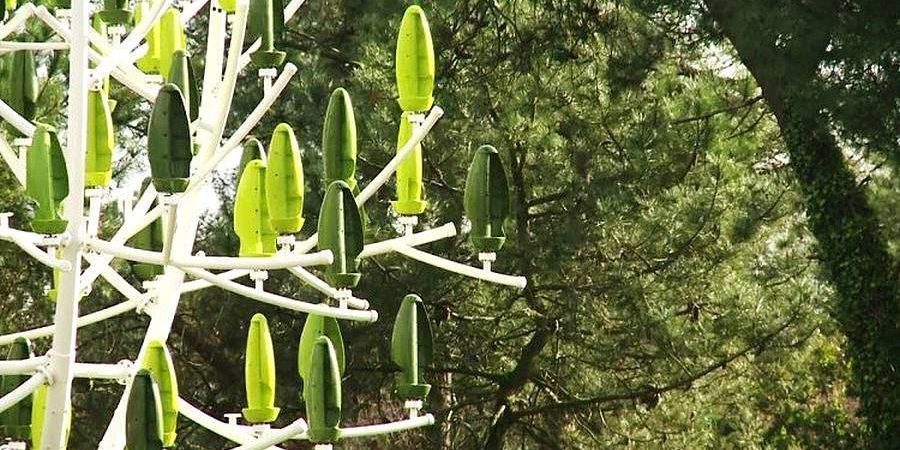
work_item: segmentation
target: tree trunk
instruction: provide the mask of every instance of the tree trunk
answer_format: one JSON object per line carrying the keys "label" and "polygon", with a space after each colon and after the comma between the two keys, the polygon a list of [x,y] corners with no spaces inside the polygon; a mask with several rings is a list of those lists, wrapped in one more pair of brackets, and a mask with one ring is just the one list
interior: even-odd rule
{"label": "tree trunk", "polygon": [[[888,251],[886,241],[879,231],[879,222],[861,187],[848,167],[817,96],[822,94],[816,87],[817,65],[809,63],[813,58],[791,58],[801,50],[812,56],[827,45],[827,35],[805,43],[808,48],[783,51],[766,39],[764,25],[760,27],[759,17],[766,17],[759,2],[734,2],[719,0],[706,0],[709,10],[761,87],[768,105],[775,115],[790,158],[790,164],[803,192],[809,227],[818,242],[818,249],[825,272],[837,292],[837,302],[831,312],[847,339],[847,353],[851,361],[854,378],[854,392],[861,401],[860,413],[870,430],[870,448],[896,448],[900,441],[900,305],[898,299],[897,268]],[[801,25],[797,35],[804,34]]]}

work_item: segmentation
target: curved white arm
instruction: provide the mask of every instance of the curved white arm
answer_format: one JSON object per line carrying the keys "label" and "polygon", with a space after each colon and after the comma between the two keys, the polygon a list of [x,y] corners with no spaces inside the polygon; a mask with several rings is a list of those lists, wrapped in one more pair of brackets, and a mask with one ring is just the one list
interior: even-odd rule
{"label": "curved white arm", "polygon": [[213,256],[192,256],[173,258],[170,263],[179,267],[223,270],[236,269],[269,270],[283,269],[298,266],[306,266],[327,265],[333,263],[333,256],[331,250],[325,250],[310,254],[298,254],[280,253],[267,257],[235,257]]}
{"label": "curved white arm", "polygon": [[[145,74],[132,65],[120,64],[112,70],[112,76],[134,92],[152,102],[156,99],[157,90],[144,82]],[[71,41],[71,34],[69,28],[49,12],[45,6],[34,7],[34,14],[49,26],[60,36],[67,41]],[[108,54],[113,49],[105,38],[91,28],[88,32],[88,37],[93,45],[99,50]],[[88,57],[96,63],[104,60],[104,56],[92,48],[88,48]]]}
{"label": "curved white arm", "polygon": [[117,380],[125,380],[130,374],[131,368],[131,364],[114,364],[92,363],[82,363],[76,362],[73,368],[74,376],[78,378]]}
{"label": "curved white arm", "polygon": [[398,244],[413,247],[429,243],[446,238],[455,236],[457,232],[455,225],[452,223],[448,223],[440,227],[415,233],[411,235],[399,237],[376,243],[366,245],[358,257],[362,258],[366,258],[375,256],[394,251],[393,247]]}
{"label": "curved white arm", "polygon": [[379,190],[390,178],[407,157],[414,151],[416,147],[428,134],[438,121],[444,115],[444,110],[439,106],[435,105],[431,110],[421,125],[415,129],[414,133],[406,143],[370,183],[367,184],[356,198],[356,203],[361,206]]}
{"label": "curved white arm", "polygon": [[19,114],[0,98],[0,117],[1,117],[15,128],[26,136],[28,137],[32,137],[37,127]]}
{"label": "curved white arm", "polygon": [[414,419],[408,419],[396,422],[385,424],[340,429],[340,438],[348,438],[369,437],[393,433],[433,425],[435,420],[432,414],[426,414]]}
{"label": "curved white arm", "polygon": [[[224,59],[225,41],[227,21],[227,14],[219,7],[209,9],[207,38],[205,56],[205,63],[201,90],[200,117],[212,117],[215,113],[215,93],[221,81]],[[198,132],[198,138],[199,142],[205,142],[203,134]]]}
{"label": "curved white arm", "polygon": [[6,52],[10,51],[25,50],[32,50],[36,51],[47,50],[69,50],[69,44],[65,42],[29,42],[7,41],[2,41],[0,44],[0,49]]}
{"label": "curved white arm", "polygon": [[37,368],[47,363],[48,360],[46,356],[39,356],[26,359],[16,360],[4,360],[0,361],[0,375],[12,375],[29,374],[35,372]]}
{"label": "curved white arm", "polygon": [[71,262],[59,259],[47,253],[39,248],[27,239],[15,234],[4,233],[0,232],[0,239],[9,241],[15,244],[28,254],[41,263],[51,268],[66,272],[71,271]]}
{"label": "curved white arm", "polygon": [[339,319],[369,322],[375,322],[378,317],[377,311],[361,311],[337,308],[322,304],[314,304],[300,301],[252,288],[221,278],[216,275],[201,269],[183,268],[184,272],[194,277],[206,280],[219,287],[245,297],[265,303],[291,310]]}
{"label": "curved white arm", "polygon": [[[323,280],[306,270],[300,267],[289,267],[288,271],[304,282],[308,284],[315,289],[331,298],[338,298],[340,295],[337,289],[333,287]],[[365,310],[369,308],[369,302],[363,299],[353,297],[343,299],[352,308]]]}
{"label": "curved white arm", "polygon": [[161,265],[165,265],[163,254],[159,252],[139,249],[95,238],[85,239],[85,245],[91,250],[115,257],[131,261],[149,264]]}
{"label": "curved white arm", "polygon": [[14,11],[13,16],[4,23],[0,25],[0,40],[1,40],[20,29],[25,23],[27,19],[35,13],[35,7],[31,2],[22,4]]}
{"label": "curved white arm", "polygon": [[47,380],[45,372],[41,371],[34,374],[27,380],[25,382],[14,389],[0,399],[0,412],[2,412],[25,398],[31,394],[42,385],[46,383]]}
{"label": "curved white arm", "polygon": [[278,254],[268,257],[189,256],[174,258],[167,262],[164,254],[160,252],[139,249],[94,238],[85,240],[85,245],[92,250],[119,258],[137,262],[159,265],[172,265],[182,268],[216,269],[220,270],[231,269],[274,270],[297,266],[327,265],[332,263],[333,257],[330,249],[311,254]]}
{"label": "curved white arm", "polygon": [[284,15],[285,23],[291,19],[305,2],[305,0],[291,0],[289,4],[285,6],[285,10]]}
{"label": "curved white arm", "polygon": [[38,245],[42,245],[49,235],[47,235],[21,230],[10,227],[0,227],[0,239],[4,238],[4,236],[8,236],[11,240],[13,238],[18,239]]}
{"label": "curved white arm", "polygon": [[[199,279],[183,283],[181,286],[181,293],[192,292],[214,286],[213,284],[205,280]],[[223,279],[232,280],[248,275],[251,271],[246,269],[235,269],[216,274],[216,276]]]}
{"label": "curved white arm", "polygon": [[286,441],[298,434],[306,432],[308,428],[307,423],[302,419],[298,419],[286,427],[276,430],[271,430],[265,433],[255,442],[242,445],[231,450],[265,450],[272,446]]}
{"label": "curved white arm", "polygon": [[[135,288],[116,271],[106,265],[101,272],[101,276],[118,291],[129,300],[144,301],[150,295],[140,292]],[[101,257],[98,255],[88,253],[84,253],[83,256],[90,264],[98,263]]]}
{"label": "curved white arm", "polygon": [[236,10],[233,19],[231,30],[231,40],[229,44],[228,54],[225,65],[224,75],[216,89],[214,100],[218,102],[217,106],[210,103],[210,108],[215,108],[215,121],[206,136],[207,141],[201,143],[200,157],[205,157],[217,148],[222,138],[230,111],[237,80],[240,71],[239,66],[239,61],[245,37],[248,20],[249,1],[243,0],[238,0],[235,5]]}
{"label": "curved white arm", "polygon": [[192,18],[198,14],[206,5],[211,0],[195,0],[189,4],[183,6],[182,12],[180,16],[181,19],[184,24],[188,24]]}
{"label": "curved white arm", "polygon": [[[343,439],[367,437],[377,436],[419,428],[433,425],[435,420],[432,414],[426,414],[413,419],[409,419],[383,424],[345,428],[341,428],[339,432],[339,437]],[[308,439],[307,432],[294,437],[294,439]]]}
{"label": "curved white arm", "polygon": [[395,245],[394,250],[406,256],[419,261],[445,270],[469,277],[498,284],[524,289],[527,283],[526,277],[505,275],[476,268],[439,257],[429,253],[403,245]]}
{"label": "curved white arm", "polygon": [[[135,206],[133,207],[131,215],[114,235],[110,241],[113,244],[123,244],[129,238],[147,226],[162,214],[164,207],[158,206],[151,211],[147,212],[156,196],[156,192],[151,183],[143,193]],[[96,278],[101,272],[107,268],[114,257],[109,255],[102,255],[97,261],[91,260],[91,266],[82,272],[82,283],[86,285],[93,283]]]}
{"label": "curved white arm", "polygon": [[[178,399],[179,412],[190,420],[196,423],[206,429],[234,442],[241,444],[251,444],[258,440],[252,436],[252,430],[250,427],[238,425],[231,425],[220,421],[208,415],[191,404],[182,398]],[[282,450],[277,447],[270,447],[277,450]]]}
{"label": "curved white arm", "polygon": [[[134,311],[140,302],[133,300],[128,300],[112,306],[89,314],[77,317],[76,324],[78,328],[96,323],[125,313]],[[0,336],[0,345],[7,345],[13,342],[20,337],[24,337],[30,339],[34,339],[51,336],[54,330],[54,325],[45,326],[33,329],[4,335]]]}

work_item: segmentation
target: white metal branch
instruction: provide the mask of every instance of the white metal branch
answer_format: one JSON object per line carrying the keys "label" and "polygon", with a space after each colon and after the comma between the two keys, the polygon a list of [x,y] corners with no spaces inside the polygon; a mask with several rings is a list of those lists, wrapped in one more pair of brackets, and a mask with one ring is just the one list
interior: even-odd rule
{"label": "white metal branch", "polygon": [[17,234],[9,233],[10,229],[4,230],[0,229],[0,239],[8,241],[13,243],[39,262],[47,266],[64,272],[68,272],[72,270],[72,264],[68,261],[57,258],[40,249],[33,243]]}
{"label": "white metal branch", "polygon": [[184,268],[185,273],[197,278],[203,279],[219,287],[242,296],[265,303],[295,311],[315,314],[338,319],[369,322],[373,322],[377,320],[378,315],[376,311],[361,311],[331,307],[325,304],[316,304],[300,301],[268,292],[262,291],[221,278],[205,270]]}
{"label": "white metal branch", "polygon": [[[200,107],[200,118],[211,117],[215,116],[216,96],[222,77],[223,71],[227,15],[221,8],[211,8],[209,14],[205,61]],[[202,127],[198,134],[198,140],[205,143]]]}
{"label": "white metal branch", "polygon": [[203,9],[210,0],[195,0],[188,4],[183,6],[180,16],[182,23],[187,24]]}
{"label": "white metal branch", "polygon": [[[132,65],[123,63],[111,71],[111,75],[128,88],[151,102],[155,99],[158,90],[146,84],[144,73]],[[71,41],[71,32],[65,24],[55,17],[42,5],[34,9],[34,14],[52,29],[61,37],[67,41]],[[93,45],[102,52],[108,54],[112,49],[109,42],[101,35],[91,28],[88,33],[88,37]],[[96,63],[103,60],[104,56],[92,48],[88,48],[88,57]]]}
{"label": "white metal branch", "polygon": [[0,98],[0,117],[1,117],[19,131],[28,137],[32,137],[37,127],[14,110]]}
{"label": "white metal branch", "polygon": [[[323,280],[301,267],[289,267],[288,271],[310,286],[331,298],[338,298],[340,295],[338,290]],[[343,298],[347,305],[353,308],[365,310],[369,308],[369,301],[351,296],[350,298]]]}
{"label": "white metal branch", "polygon": [[399,244],[414,247],[437,241],[443,239],[455,236],[457,232],[455,225],[452,223],[448,223],[439,227],[419,232],[409,235],[399,237],[376,243],[365,245],[359,256],[361,258],[368,258],[394,251],[394,246]]}
{"label": "white metal branch", "polygon": [[91,363],[76,362],[73,368],[75,378],[117,380],[124,380],[129,376],[132,365],[131,361],[124,361],[117,364]]}
{"label": "white metal branch", "polygon": [[[366,245],[359,256],[363,258],[375,256],[393,251],[393,245],[400,244],[411,246],[417,246],[456,235],[456,227],[451,223],[447,223],[441,227],[377,243]],[[340,296],[339,291],[323,280],[310,272],[300,267],[291,267],[287,269],[302,281],[331,298],[336,298]],[[369,309],[369,304],[366,300],[353,297],[344,300],[351,307],[358,309]]]}
{"label": "white metal branch", "polygon": [[[148,294],[140,292],[135,288],[116,271],[107,265],[101,270],[101,275],[105,280],[125,297],[130,300],[141,301],[146,301]],[[88,253],[84,253],[84,258],[92,265],[96,263],[99,265],[101,256]]]}
{"label": "white metal branch", "polygon": [[200,187],[219,164],[232,152],[241,147],[242,142],[264,116],[281,94],[297,71],[295,64],[287,63],[274,84],[271,91],[267,93],[256,107],[245,119],[235,132],[222,147],[211,156],[192,177],[187,192],[192,192]]}
{"label": "white metal branch", "polygon": [[100,253],[127,260],[143,263],[159,265],[173,265],[181,268],[226,269],[274,270],[297,266],[330,265],[334,259],[330,249],[311,254],[278,254],[268,257],[236,257],[214,256],[184,256],[173,258],[167,261],[163,252],[152,251],[139,249],[95,238],[85,240],[85,245],[89,248]]}
{"label": "white metal branch", "polygon": [[233,257],[211,256],[192,256],[175,258],[170,262],[178,267],[223,270],[236,269],[265,270],[273,270],[299,266],[306,266],[327,265],[333,263],[333,255],[330,249],[311,254],[299,254],[281,253],[268,257]]}
{"label": "white metal branch", "polygon": [[[199,279],[183,283],[181,287],[181,293],[193,292],[210,287],[214,286],[213,284],[205,280]],[[248,275],[252,271],[245,269],[235,269],[216,274],[219,277],[223,279],[232,280]]]}
{"label": "white metal branch", "polygon": [[[258,440],[252,436],[253,432],[250,427],[238,425],[231,425],[220,421],[208,415],[191,404],[182,398],[179,398],[178,403],[180,413],[185,417],[206,429],[234,442],[245,445],[254,443]],[[282,449],[272,446],[272,450],[282,450]]]}
{"label": "white metal branch", "polygon": [[149,31],[159,22],[162,17],[164,12],[171,6],[174,0],[162,0],[155,4],[153,8],[148,15],[142,17],[140,22],[136,25],[125,39],[117,46],[113,47],[110,51],[92,72],[89,82],[90,85],[94,85],[105,77],[117,66],[123,61],[128,63],[127,58],[128,54],[137,47]]}
{"label": "white metal branch", "polygon": [[[133,300],[128,300],[110,307],[88,314],[79,317],[75,323],[78,328],[100,322],[107,319],[129,312],[133,312],[140,302]],[[13,343],[17,338],[22,337],[30,339],[36,339],[51,336],[53,333],[53,325],[50,325],[42,327],[8,334],[4,335],[0,335],[0,345],[7,345]]]}
{"label": "white metal branch", "polygon": [[410,247],[403,245],[393,245],[395,251],[416,260],[445,270],[469,277],[497,284],[509,286],[524,289],[527,283],[526,277],[505,275],[473,267],[442,258],[432,254]]}
{"label": "white metal branch", "polygon": [[31,3],[24,3],[17,8],[14,13],[12,18],[11,18],[4,23],[0,25],[0,40],[5,39],[6,37],[22,28],[27,20],[35,14],[35,6]]}
{"label": "white metal branch", "polygon": [[[120,245],[124,243],[131,237],[138,232],[148,226],[155,220],[161,216],[163,209],[160,205],[148,212],[153,200],[157,196],[155,190],[151,184],[133,208],[131,215],[114,235],[109,242],[115,245]],[[82,282],[86,284],[91,284],[110,264],[114,257],[109,255],[102,255],[100,259],[92,261],[90,267],[86,269],[82,275]]]}
{"label": "white metal branch", "polygon": [[8,41],[0,41],[0,50],[4,53],[12,52],[22,50],[41,51],[52,50],[50,51],[61,50],[68,50],[70,45],[66,42],[55,42],[51,41],[45,42],[30,42]]}
{"label": "white metal branch", "polygon": [[70,237],[60,248],[60,254],[71,266],[70,270],[61,273],[57,287],[57,297],[54,316],[54,331],[51,349],[47,353],[49,360],[48,368],[50,385],[48,389],[42,436],[42,445],[45,449],[65,447],[67,424],[65,418],[70,417],[73,374],[76,353],[78,306],[82,293],[81,274],[81,240],[85,231],[84,222],[85,151],[87,147],[89,70],[89,51],[88,32],[91,28],[89,2],[77,1],[72,3],[71,16],[71,48],[69,52],[69,78],[66,113],[67,119],[65,161],[68,171],[68,181],[69,193],[63,205],[63,212],[68,224],[67,233]]}
{"label": "white metal branch", "polygon": [[30,374],[35,372],[40,367],[47,363],[47,356],[36,356],[25,359],[17,360],[4,360],[0,361],[0,375],[11,375]]}
{"label": "white metal branch", "polygon": [[[186,25],[203,9],[210,0],[195,0],[189,4],[185,5],[184,4],[180,17],[183,24]],[[145,55],[149,48],[148,44],[144,43],[136,47],[130,54],[127,59],[127,61],[132,62],[136,61],[141,57]]]}
{"label": "white metal branch", "polygon": [[271,430],[265,433],[254,443],[246,443],[231,450],[265,450],[274,445],[287,441],[296,435],[307,432],[308,426],[304,419],[298,419],[286,427],[276,430]]}
{"label": "white metal branch", "polygon": [[[415,148],[428,134],[445,112],[438,106],[434,106],[420,127],[418,127],[410,138],[406,143],[379,173],[356,197],[357,206],[361,206],[379,190],[390,178],[395,172],[401,163],[413,152]],[[295,250],[301,253],[307,252],[317,245],[318,239],[318,233],[315,233],[309,238],[299,243],[295,246]]]}
{"label": "white metal branch", "polygon": [[0,412],[4,411],[30,395],[41,386],[47,382],[47,377],[46,372],[40,371],[33,374],[30,378],[1,398],[0,399]]}
{"label": "white metal branch", "polygon": [[[415,418],[383,424],[344,428],[339,429],[339,437],[342,439],[370,437],[400,432],[433,425],[435,420],[432,414],[425,414]],[[308,439],[307,433],[303,433],[294,437],[294,439]]]}

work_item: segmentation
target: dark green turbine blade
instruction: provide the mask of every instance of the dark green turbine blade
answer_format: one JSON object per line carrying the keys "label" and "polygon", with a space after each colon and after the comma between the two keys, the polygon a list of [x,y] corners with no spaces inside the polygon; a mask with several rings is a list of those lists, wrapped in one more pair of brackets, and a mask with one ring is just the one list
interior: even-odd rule
{"label": "dark green turbine blade", "polygon": [[492,252],[501,249],[505,241],[503,226],[508,216],[509,208],[509,193],[506,175],[500,156],[496,149],[487,145],[479,148],[476,152],[468,172],[464,200],[466,215],[472,224],[470,235],[474,247],[481,252]]}
{"label": "dark green turbine blade", "polygon": [[401,370],[397,377],[397,392],[400,397],[406,399],[410,398],[421,399],[425,398],[430,390],[430,385],[419,382],[423,369],[430,365],[433,359],[433,339],[431,326],[423,301],[416,295],[407,295],[403,300],[394,325],[391,343],[391,359]]}
{"label": "dark green turbine blade", "polygon": [[163,417],[159,389],[150,371],[142,368],[134,377],[127,404],[125,425],[126,447],[130,450],[161,450],[163,446]]}
{"label": "dark green turbine blade", "polygon": [[183,192],[187,187],[190,174],[190,166],[193,155],[193,145],[186,105],[180,90],[175,84],[168,83],[161,88],[154,105],[148,128],[148,150],[153,181],[158,192],[169,193]]}

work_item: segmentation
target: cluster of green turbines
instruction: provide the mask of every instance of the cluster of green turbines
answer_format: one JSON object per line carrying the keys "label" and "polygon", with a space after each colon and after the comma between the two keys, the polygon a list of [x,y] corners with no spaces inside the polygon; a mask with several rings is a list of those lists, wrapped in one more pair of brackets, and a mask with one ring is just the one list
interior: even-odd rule
{"label": "cluster of green turbines", "polygon": [[[141,189],[152,185],[161,196],[176,196],[189,189],[195,148],[192,124],[198,121],[200,96],[178,8],[169,8],[146,35],[147,53],[136,62],[141,71],[163,76],[147,129],[147,150],[151,173]],[[290,248],[290,241],[280,241],[278,237],[298,234],[304,224],[303,207],[305,190],[301,151],[291,126],[283,122],[276,126],[266,149],[254,138],[246,139],[240,164],[234,212],[234,231],[240,239],[240,257],[267,257]],[[355,288],[360,279],[359,262],[365,243],[365,213],[354,198],[360,193],[356,178],[357,141],[355,115],[349,93],[340,87],[330,95],[322,136],[326,188],[317,223],[319,250],[330,250],[334,258],[324,271],[327,281],[338,290]],[[335,318],[310,313],[301,334],[297,362],[309,427],[306,436],[313,443],[334,443],[341,438],[341,380],[345,367],[345,351],[340,326]],[[175,443],[179,396],[173,361],[163,340],[152,340],[134,378],[127,405],[126,428],[127,447],[131,450],[171,448]],[[401,113],[397,141],[398,152],[406,145],[434,102],[435,56],[427,19],[420,6],[410,6],[402,19],[396,53],[396,75]],[[37,123],[26,154],[26,193],[35,203],[32,231],[52,236],[64,232],[68,224],[60,210],[69,190],[66,160],[54,127]],[[464,208],[471,223],[471,243],[478,252],[494,252],[502,248],[510,196],[499,152],[488,145],[476,150],[466,181]],[[421,376],[433,359],[433,336],[424,303],[417,295],[407,295],[400,305],[391,340],[391,359],[399,370],[395,393],[405,401],[425,400],[431,388]],[[275,364],[273,346],[266,317],[258,313],[251,321],[247,338],[245,369],[247,407],[243,409],[244,420],[252,424],[271,424],[281,411],[275,405]],[[105,188],[110,185],[116,145],[108,78],[89,90],[85,182],[87,188]],[[39,83],[33,50],[17,50],[0,57],[0,96],[16,113],[33,123]],[[284,27],[284,6],[280,0],[250,0],[249,34],[262,43],[250,57],[259,68],[280,67],[286,55],[275,48]],[[397,169],[395,211],[402,217],[418,216],[427,210],[423,180],[422,147],[419,143]],[[30,399],[0,413],[0,434],[40,444],[46,385]],[[132,11],[127,0],[104,0],[104,8],[93,17],[96,30],[136,23],[153,8],[154,1],[140,0]],[[160,252],[165,248],[168,229],[159,218],[127,241],[132,248]],[[162,265],[132,262],[132,272],[139,280],[150,281],[165,273]],[[32,358],[31,342],[21,337],[10,348],[7,360]],[[0,393],[6,393],[24,381],[24,375],[7,375],[0,382]],[[17,7],[15,0],[0,0],[0,20]],[[233,13],[235,1],[218,0],[218,6]],[[64,8],[69,3],[57,1],[49,6]]]}

